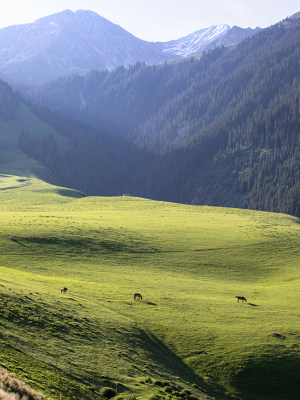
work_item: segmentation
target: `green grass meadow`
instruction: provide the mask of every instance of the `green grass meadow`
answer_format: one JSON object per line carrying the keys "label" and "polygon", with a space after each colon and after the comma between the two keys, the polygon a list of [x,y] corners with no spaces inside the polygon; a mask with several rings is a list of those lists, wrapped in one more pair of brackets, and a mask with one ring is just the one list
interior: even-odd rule
{"label": "green grass meadow", "polygon": [[[300,220],[286,215],[234,209],[181,205],[131,197],[87,197],[73,190],[52,186],[34,177],[3,174],[0,178],[0,364],[9,371],[55,399],[84,399],[101,398],[100,387],[109,386],[117,390],[120,399],[190,399],[297,400],[300,395],[299,373],[300,343],[300,263],[299,252]],[[143,295],[143,301],[133,301],[135,291]],[[246,296],[247,303],[238,303],[235,296]],[[70,288],[66,294],[59,293],[62,286]],[[18,239],[17,243],[10,240],[12,236]]]}
{"label": "green grass meadow", "polygon": [[49,177],[49,171],[41,164],[35,160],[29,157],[20,150],[18,145],[20,134],[23,130],[27,131],[32,136],[47,137],[52,134],[62,150],[68,146],[67,139],[48,124],[42,121],[36,116],[32,112],[29,107],[22,103],[21,104],[16,111],[13,119],[4,120],[0,117],[0,153],[1,173],[3,174],[18,175],[21,170],[23,175],[30,175],[34,170],[36,175]]}

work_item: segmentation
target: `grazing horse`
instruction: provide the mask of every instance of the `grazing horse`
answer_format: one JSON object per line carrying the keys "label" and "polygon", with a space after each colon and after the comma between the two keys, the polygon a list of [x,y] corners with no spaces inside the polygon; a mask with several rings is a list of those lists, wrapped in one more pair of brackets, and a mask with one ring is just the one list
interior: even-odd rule
{"label": "grazing horse", "polygon": [[135,293],[134,296],[134,300],[138,300],[136,299],[142,300],[142,295],[139,293]]}
{"label": "grazing horse", "polygon": [[62,293],[66,293],[67,290],[70,290],[66,287],[62,287],[61,292]]}
{"label": "grazing horse", "polygon": [[242,296],[236,296],[236,297],[238,300],[237,299],[238,303],[240,299],[243,303],[244,301],[247,302],[246,298]]}

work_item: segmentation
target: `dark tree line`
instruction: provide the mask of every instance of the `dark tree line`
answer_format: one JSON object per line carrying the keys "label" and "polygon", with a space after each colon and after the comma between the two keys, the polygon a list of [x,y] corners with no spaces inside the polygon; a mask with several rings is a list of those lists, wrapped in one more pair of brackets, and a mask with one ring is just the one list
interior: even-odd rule
{"label": "dark tree line", "polygon": [[16,92],[6,83],[0,79],[0,117],[1,117],[6,120],[9,120],[14,118],[15,113],[19,106],[21,100],[21,96]]}

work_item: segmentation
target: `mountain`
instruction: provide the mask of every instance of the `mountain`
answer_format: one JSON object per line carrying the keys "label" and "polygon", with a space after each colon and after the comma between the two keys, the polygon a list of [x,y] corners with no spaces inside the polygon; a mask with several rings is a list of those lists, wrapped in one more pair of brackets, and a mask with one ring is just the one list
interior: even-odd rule
{"label": "mountain", "polygon": [[[37,89],[31,93],[31,102],[57,110],[95,129],[100,127],[108,134],[133,145],[153,155],[153,161],[146,166],[140,164],[140,168],[127,182],[123,182],[127,192],[150,198],[186,203],[219,205],[285,212],[300,216],[300,177],[299,162],[300,157],[299,92],[300,18],[293,17],[262,31],[235,46],[214,49],[197,58],[190,58],[179,62],[154,66],[136,65],[128,69],[120,68],[111,72],[92,72],[86,75],[60,79]],[[75,182],[73,187],[82,190]]]}
{"label": "mountain", "polygon": [[249,28],[245,29],[234,26],[232,29],[229,25],[217,25],[197,31],[182,38],[164,43],[162,43],[162,52],[177,55],[183,57],[195,55],[214,48],[217,47],[231,45],[238,43],[247,37],[249,37],[258,32],[260,28],[253,29]]}
{"label": "mountain", "polygon": [[226,44],[236,43],[241,38],[254,34],[256,30],[244,30],[240,28],[244,34],[228,36],[231,30],[228,26],[213,27],[199,31],[189,37],[166,43],[152,43],[137,38],[119,26],[114,24],[93,12],[81,10],[74,12],[68,10],[42,18],[32,23],[4,28],[0,30],[0,77],[14,84],[33,85],[52,80],[61,76],[71,75],[75,73],[83,74],[91,70],[112,70],[121,65],[129,66],[138,62],[144,62],[148,64],[155,64],[174,59],[191,54],[199,53],[208,48],[223,44],[222,40],[227,38]]}
{"label": "mountain", "polygon": [[139,39],[129,33],[125,30],[93,12],[80,10],[76,12],[66,11],[40,19],[31,24],[8,27],[0,30],[0,41],[1,45],[0,54],[1,61],[0,68],[0,73],[2,77],[10,81],[17,82],[21,81],[27,84],[33,84],[53,79],[59,76],[68,75],[75,73],[83,73],[92,69],[100,70],[111,69],[123,64],[128,65],[140,61],[145,61],[149,63],[156,63],[175,57],[162,54],[152,44]]}

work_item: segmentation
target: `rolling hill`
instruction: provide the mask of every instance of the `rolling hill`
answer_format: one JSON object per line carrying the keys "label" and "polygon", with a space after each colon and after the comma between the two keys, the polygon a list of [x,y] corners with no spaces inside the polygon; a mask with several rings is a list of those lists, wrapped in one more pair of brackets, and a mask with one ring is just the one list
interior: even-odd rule
{"label": "rolling hill", "polygon": [[[224,399],[243,398],[251,400],[297,400],[299,391],[298,379],[300,336],[297,328],[299,315],[299,220],[285,215],[233,209],[180,205],[130,197],[87,197],[78,192],[50,185],[33,177],[2,174],[0,178],[1,199],[0,210],[1,225],[0,240],[1,257],[0,292],[1,301],[0,332],[0,365],[52,398],[101,398],[101,388],[109,387],[118,391],[119,399]],[[142,293],[143,301],[133,301],[134,292]],[[235,296],[245,296],[248,303],[238,303]],[[59,293],[62,286],[70,288],[66,294]]]}

